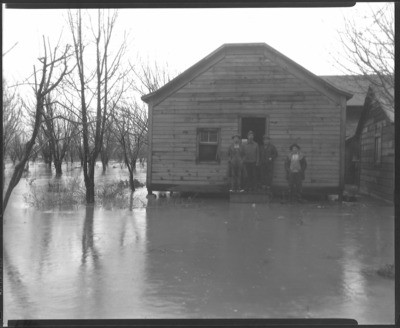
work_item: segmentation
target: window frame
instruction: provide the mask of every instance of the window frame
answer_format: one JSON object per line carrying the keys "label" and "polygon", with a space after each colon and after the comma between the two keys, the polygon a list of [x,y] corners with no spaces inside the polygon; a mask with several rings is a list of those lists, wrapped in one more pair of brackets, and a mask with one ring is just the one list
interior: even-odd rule
{"label": "window frame", "polygon": [[[220,164],[221,162],[220,150],[221,138],[221,128],[217,127],[199,127],[196,131],[196,164]],[[216,146],[216,156],[215,160],[204,160],[200,159],[200,146],[202,145],[211,145]],[[216,132],[217,136],[217,141],[214,142],[210,141],[201,141],[201,133],[203,132]]]}

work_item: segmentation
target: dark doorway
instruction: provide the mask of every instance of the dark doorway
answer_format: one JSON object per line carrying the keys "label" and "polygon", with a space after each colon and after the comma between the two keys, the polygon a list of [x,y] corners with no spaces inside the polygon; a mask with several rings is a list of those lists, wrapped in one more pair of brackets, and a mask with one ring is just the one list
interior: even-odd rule
{"label": "dark doorway", "polygon": [[247,134],[250,130],[254,132],[254,140],[261,146],[263,137],[266,133],[266,118],[256,117],[242,117],[241,120],[241,133],[242,139],[247,139]]}

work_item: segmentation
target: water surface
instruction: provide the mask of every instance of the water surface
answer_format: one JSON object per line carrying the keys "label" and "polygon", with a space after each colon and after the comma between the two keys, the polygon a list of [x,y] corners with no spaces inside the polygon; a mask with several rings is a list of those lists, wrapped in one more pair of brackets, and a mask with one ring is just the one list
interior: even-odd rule
{"label": "water surface", "polygon": [[[4,322],[10,319],[149,318],[280,318],[309,317],[354,318],[360,323],[368,324],[379,323],[394,324],[394,281],[377,275],[376,270],[386,264],[394,262],[394,207],[378,202],[345,204],[341,206],[336,204],[311,202],[300,205],[289,205],[276,202],[269,204],[231,204],[226,198],[174,197],[146,199],[146,189],[138,189],[125,208],[82,207],[67,209],[35,209],[24,204],[23,196],[28,190],[28,183],[23,179],[12,195],[5,217],[4,230]],[[101,165],[96,170],[98,184],[127,179],[127,170],[112,164],[106,174],[101,174]],[[31,164],[28,178],[35,178],[35,184],[44,186],[54,178],[54,173],[41,164]],[[65,176],[81,176],[80,167],[67,166]],[[145,181],[145,168],[138,170],[138,180]]]}

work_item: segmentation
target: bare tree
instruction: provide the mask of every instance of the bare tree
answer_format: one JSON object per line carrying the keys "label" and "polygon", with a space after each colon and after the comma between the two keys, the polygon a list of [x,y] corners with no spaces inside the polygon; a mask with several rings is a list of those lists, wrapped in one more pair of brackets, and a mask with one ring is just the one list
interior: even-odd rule
{"label": "bare tree", "polygon": [[45,105],[42,114],[44,123],[43,130],[49,144],[56,172],[56,176],[62,176],[62,163],[72,138],[72,133],[76,130],[75,128],[76,124],[72,120],[68,118],[69,114],[64,111],[58,103],[52,101],[49,93],[45,100]]}
{"label": "bare tree", "polygon": [[116,137],[120,144],[123,155],[125,165],[127,166],[129,173],[129,184],[132,191],[135,190],[133,174],[134,175],[137,160],[142,150],[147,143],[147,138],[148,124],[146,111],[137,104],[135,103],[131,106],[119,107],[114,111],[115,123],[115,127],[114,132]]}
{"label": "bare tree", "polygon": [[42,124],[41,127],[38,133],[37,139],[38,147],[35,149],[36,153],[40,153],[45,164],[47,164],[51,169],[52,159],[52,154],[48,139],[47,138],[45,134],[45,128]]}
{"label": "bare tree", "polygon": [[114,154],[116,149],[117,143],[116,139],[115,141],[115,136],[113,132],[115,123],[112,115],[108,120],[107,124],[106,125],[103,139],[103,143],[101,148],[100,155],[102,163],[103,173],[105,173],[110,159]]}
{"label": "bare tree", "polygon": [[[137,160],[146,153],[148,125],[147,114],[145,108],[140,106],[136,100],[132,99],[117,108],[113,116],[115,128],[113,131],[120,145],[123,160],[129,171],[129,184],[132,191],[135,191],[134,180],[134,173],[136,169]],[[130,64],[131,82],[132,89],[140,96],[150,93],[155,91],[165,84],[169,82],[171,78],[167,66],[162,67],[156,61],[153,64],[141,62],[135,65]]]}
{"label": "bare tree", "polygon": [[[117,17],[117,11],[110,11],[98,10],[96,20],[93,24],[90,14],[87,20],[90,24],[90,32],[93,38],[94,54],[92,58],[86,54],[85,49],[90,44],[85,44],[85,37],[81,10],[77,10],[74,14],[69,11],[68,22],[72,36],[76,63],[76,80],[72,79],[68,82],[74,93],[78,95],[77,117],[82,127],[83,171],[86,190],[86,200],[89,205],[95,202],[94,176],[96,161],[102,147],[106,124],[109,116],[121,97],[124,87],[120,85],[123,80],[125,72],[120,72],[121,59],[125,51],[126,45],[124,40],[112,57],[110,45],[113,38]],[[96,64],[90,69],[91,60]]]}
{"label": "bare tree", "polygon": [[[11,156],[11,152],[14,155],[13,148],[12,144],[18,143],[21,139],[22,127],[21,128],[22,109],[22,105],[19,97],[15,91],[11,93],[4,79],[2,80],[3,106],[2,105],[3,113],[3,151],[5,155]],[[16,159],[19,156],[13,156],[12,157]]]}
{"label": "bare tree", "polygon": [[345,18],[345,23],[344,30],[339,32],[340,40],[343,46],[343,54],[335,56],[336,65],[340,67],[345,73],[355,75],[362,75],[372,86],[376,86],[387,105],[394,107],[394,39],[394,4],[390,3],[374,10],[370,6],[370,13],[363,16],[363,24],[359,25],[352,19]]}
{"label": "bare tree", "polygon": [[[15,167],[6,191],[3,201],[3,206],[2,211],[4,213],[11,194],[13,190],[20,180],[25,167],[32,153],[39,130],[42,123],[42,117],[45,104],[45,99],[48,94],[57,87],[65,76],[69,73],[67,63],[69,49],[67,46],[64,51],[59,54],[59,44],[53,50],[43,37],[44,56],[39,59],[42,68],[37,71],[34,65],[34,85],[33,89],[35,97],[35,115],[33,129],[31,134],[24,146],[24,152],[23,156],[19,162]],[[53,76],[57,74],[56,78]]]}
{"label": "bare tree", "polygon": [[130,63],[130,70],[134,78],[133,89],[139,93],[142,96],[155,91],[167,83],[171,80],[171,74],[168,68],[168,64],[162,65],[154,61],[151,65],[148,61],[146,62],[140,61],[140,64],[134,65]]}
{"label": "bare tree", "polygon": [[23,157],[24,153],[24,146],[26,142],[26,136],[24,132],[22,131],[18,131],[18,133],[14,135],[14,136],[10,143],[9,144],[8,154],[14,166],[16,165],[16,163],[21,161]]}

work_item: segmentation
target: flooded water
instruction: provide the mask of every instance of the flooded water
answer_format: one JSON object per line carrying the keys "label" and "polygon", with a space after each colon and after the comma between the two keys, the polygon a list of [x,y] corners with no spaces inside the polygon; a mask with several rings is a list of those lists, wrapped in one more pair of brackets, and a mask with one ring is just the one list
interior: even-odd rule
{"label": "flooded water", "polygon": [[[28,183],[23,179],[14,192],[5,215],[4,230],[4,325],[9,319],[150,318],[320,318],[354,318],[360,323],[394,323],[394,280],[385,278],[376,273],[377,269],[394,262],[394,211],[392,206],[375,202],[371,203],[333,204],[312,202],[300,205],[291,205],[274,202],[270,204],[231,204],[226,198],[187,198],[170,196],[147,200],[145,188],[138,189],[126,208],[112,210],[99,207],[81,207],[74,209],[37,210],[24,204],[23,196],[28,190]],[[127,171],[112,164],[106,174],[102,176],[100,164],[97,170],[99,184],[127,178]],[[53,177],[45,165],[31,164],[29,178],[36,178],[35,183],[45,185]],[[80,168],[69,168],[66,176],[81,175]],[[144,169],[139,169],[138,176],[143,183],[145,178]]]}

